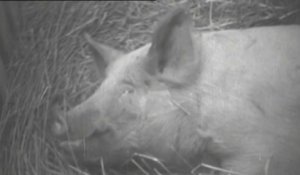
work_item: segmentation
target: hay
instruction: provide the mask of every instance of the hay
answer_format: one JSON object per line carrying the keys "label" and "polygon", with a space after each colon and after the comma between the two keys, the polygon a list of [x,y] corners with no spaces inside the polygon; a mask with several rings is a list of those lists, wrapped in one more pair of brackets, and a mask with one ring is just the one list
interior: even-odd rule
{"label": "hay", "polygon": [[[154,25],[160,17],[173,7],[179,4],[187,6],[192,14],[196,27],[200,30],[216,30],[232,28],[242,28],[265,25],[284,24],[290,23],[292,18],[299,15],[299,0],[276,1],[246,0],[201,0],[197,1],[173,0],[162,0],[157,2],[143,1],[117,2],[113,1],[95,2],[90,1],[86,2],[19,2],[22,6],[23,25],[19,37],[14,56],[7,65],[9,77],[9,91],[10,95],[0,120],[1,151],[1,167],[0,174],[18,175],[23,174],[63,175],[70,174],[86,174],[76,166],[70,166],[65,160],[53,141],[48,136],[46,130],[48,115],[53,97],[58,95],[62,99],[58,102],[66,106],[74,106],[87,98],[100,83],[92,60],[87,49],[82,34],[86,31],[98,40],[117,48],[127,51],[134,49],[150,41]],[[105,165],[99,162],[99,171]],[[111,172],[102,170],[102,174],[109,174]],[[115,172],[111,174],[124,174],[124,172]],[[137,174],[148,174],[139,170]]]}

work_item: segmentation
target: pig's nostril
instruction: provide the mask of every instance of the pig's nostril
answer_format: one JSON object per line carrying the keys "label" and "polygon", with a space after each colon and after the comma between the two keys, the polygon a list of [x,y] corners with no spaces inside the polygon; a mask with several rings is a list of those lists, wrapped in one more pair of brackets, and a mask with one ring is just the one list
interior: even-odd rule
{"label": "pig's nostril", "polygon": [[59,123],[55,122],[52,127],[52,132],[56,135],[62,134],[61,133],[62,127]]}
{"label": "pig's nostril", "polygon": [[64,130],[66,130],[63,126],[63,125],[57,122],[55,122],[52,127],[52,133],[56,135],[61,135],[67,131]]}

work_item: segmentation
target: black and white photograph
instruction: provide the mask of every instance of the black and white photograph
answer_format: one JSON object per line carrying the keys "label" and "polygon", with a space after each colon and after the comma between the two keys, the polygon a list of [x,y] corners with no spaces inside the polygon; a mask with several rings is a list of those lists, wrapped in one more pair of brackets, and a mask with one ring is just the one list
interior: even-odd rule
{"label": "black and white photograph", "polygon": [[300,0],[161,0],[127,1],[103,1],[0,1],[0,175],[300,175]]}

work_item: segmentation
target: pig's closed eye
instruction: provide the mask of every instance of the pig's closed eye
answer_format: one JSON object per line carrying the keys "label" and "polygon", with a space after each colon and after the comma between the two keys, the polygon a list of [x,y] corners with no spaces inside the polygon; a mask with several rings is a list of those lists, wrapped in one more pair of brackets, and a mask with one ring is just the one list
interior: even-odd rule
{"label": "pig's closed eye", "polygon": [[123,81],[124,85],[123,93],[121,94],[131,94],[135,92],[135,90],[132,83],[128,81]]}
{"label": "pig's closed eye", "polygon": [[134,88],[126,88],[123,92],[122,94],[124,95],[133,94],[135,92]]}
{"label": "pig's closed eye", "polygon": [[135,90],[132,86],[126,85],[122,88],[121,92],[121,96],[125,96],[131,94],[132,94],[136,91]]}
{"label": "pig's closed eye", "polygon": [[132,88],[130,88],[126,90],[127,94],[128,92],[129,94],[134,93],[134,89]]}

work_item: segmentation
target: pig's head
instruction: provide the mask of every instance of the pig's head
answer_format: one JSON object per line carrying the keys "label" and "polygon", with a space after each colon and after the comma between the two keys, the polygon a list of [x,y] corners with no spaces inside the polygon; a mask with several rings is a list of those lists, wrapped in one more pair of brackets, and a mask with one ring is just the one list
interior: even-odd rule
{"label": "pig's head", "polygon": [[86,34],[85,38],[90,45],[95,55],[95,61],[100,70],[105,70],[106,77],[101,85],[91,97],[65,114],[58,112],[54,114],[56,119],[51,128],[53,135],[60,140],[62,147],[73,150],[76,156],[83,161],[95,161],[101,158],[107,163],[121,163],[136,152],[148,153],[169,161],[180,155],[184,157],[191,157],[200,151],[205,141],[204,133],[200,139],[198,130],[196,97],[194,89],[200,76],[201,61],[199,57],[201,53],[194,48],[196,44],[192,38],[191,27],[191,20],[183,9],[176,9],[159,23],[153,35],[152,43],[129,53],[124,53],[102,44],[98,43]]}

